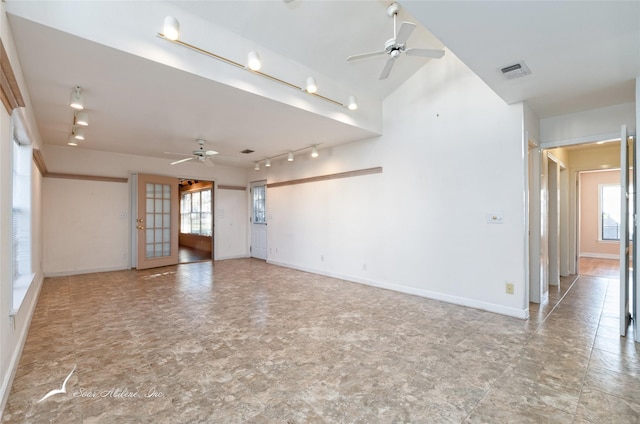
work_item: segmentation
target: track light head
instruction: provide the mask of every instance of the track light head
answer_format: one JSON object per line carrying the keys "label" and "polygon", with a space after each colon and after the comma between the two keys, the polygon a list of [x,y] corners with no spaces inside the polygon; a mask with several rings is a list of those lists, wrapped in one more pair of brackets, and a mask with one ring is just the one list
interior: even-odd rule
{"label": "track light head", "polygon": [[88,114],[85,110],[76,112],[75,117],[75,125],[82,126],[88,126]]}
{"label": "track light head", "polygon": [[265,167],[271,167],[271,162],[270,158],[267,158],[265,161]]}
{"label": "track light head", "polygon": [[179,36],[180,29],[178,20],[172,16],[166,16],[164,20],[163,31],[163,35],[168,39],[174,41],[178,40]]}
{"label": "track light head", "polygon": [[311,94],[317,92],[318,87],[314,77],[308,77],[306,80],[306,91]]}
{"label": "track light head", "polygon": [[358,107],[357,100],[355,96],[351,95],[348,99],[348,103],[347,106],[349,110],[356,110]]}
{"label": "track light head", "polygon": [[294,156],[293,152],[289,151],[287,157],[287,161],[292,162],[294,161]]}
{"label": "track light head", "polygon": [[80,86],[76,86],[73,90],[71,94],[70,101],[70,105],[73,109],[80,110],[84,109],[83,98],[83,97]]}
{"label": "track light head", "polygon": [[68,142],[67,144],[74,147],[78,146],[78,144],[74,134],[72,133],[68,138]]}
{"label": "track light head", "polygon": [[83,141],[85,140],[84,128],[75,128],[73,132],[75,139]]}
{"label": "track light head", "polygon": [[312,148],[311,157],[313,158],[317,158],[319,156],[317,148],[317,146],[313,146]]}
{"label": "track light head", "polygon": [[260,169],[260,167],[259,162],[255,162],[254,170],[257,171],[261,170]]}
{"label": "track light head", "polygon": [[258,55],[255,51],[250,51],[248,54],[248,60],[247,64],[249,69],[253,71],[258,71],[261,67],[261,63],[260,59]]}

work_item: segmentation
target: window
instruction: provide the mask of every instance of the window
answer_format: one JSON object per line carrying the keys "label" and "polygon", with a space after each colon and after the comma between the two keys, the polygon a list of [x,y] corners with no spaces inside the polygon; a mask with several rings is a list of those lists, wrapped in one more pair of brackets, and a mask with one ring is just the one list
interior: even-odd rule
{"label": "window", "polygon": [[205,190],[185,192],[181,196],[180,204],[181,222],[181,233],[188,234],[195,234],[207,236],[212,236],[212,193],[211,189],[203,189]]}
{"label": "window", "polygon": [[[620,241],[620,227],[621,189],[619,184],[599,184],[600,225],[599,232],[601,241]],[[630,212],[629,217],[629,238],[632,239],[633,226],[632,215]],[[633,204],[633,194],[630,192],[629,199],[630,208]]]}
{"label": "window", "polygon": [[264,184],[259,186],[253,186],[253,223],[260,224],[266,224],[266,203],[265,188]]}
{"label": "window", "polygon": [[19,131],[20,125],[14,114],[13,120],[14,128],[14,134],[12,146],[12,278],[13,288],[12,311],[17,312],[29,288],[34,276],[32,269],[31,258],[32,254],[31,247],[31,197],[32,187],[31,183],[32,147],[27,137],[17,135],[25,132]]}

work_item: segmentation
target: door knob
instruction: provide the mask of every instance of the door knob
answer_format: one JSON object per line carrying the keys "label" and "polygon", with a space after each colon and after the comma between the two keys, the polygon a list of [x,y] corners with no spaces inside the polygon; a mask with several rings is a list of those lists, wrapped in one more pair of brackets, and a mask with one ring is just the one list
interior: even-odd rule
{"label": "door knob", "polygon": [[142,230],[146,228],[143,226],[136,226],[137,229]]}

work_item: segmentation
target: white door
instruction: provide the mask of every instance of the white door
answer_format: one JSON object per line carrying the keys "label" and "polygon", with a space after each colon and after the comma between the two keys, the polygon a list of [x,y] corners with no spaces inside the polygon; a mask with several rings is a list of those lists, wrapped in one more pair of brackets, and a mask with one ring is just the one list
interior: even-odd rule
{"label": "white door", "polygon": [[137,269],[143,269],[178,264],[178,188],[179,180],[171,177],[139,174],[137,178],[137,212],[136,225],[137,247]]}
{"label": "white door", "polygon": [[252,183],[251,189],[252,201],[251,228],[251,244],[250,249],[252,257],[267,260],[267,226],[266,203],[266,181]]}
{"label": "white door", "polygon": [[620,336],[626,336],[630,315],[629,298],[629,288],[630,284],[629,275],[630,270],[629,257],[629,164],[629,145],[626,125],[623,125],[621,129],[620,159],[621,197],[620,222]]}

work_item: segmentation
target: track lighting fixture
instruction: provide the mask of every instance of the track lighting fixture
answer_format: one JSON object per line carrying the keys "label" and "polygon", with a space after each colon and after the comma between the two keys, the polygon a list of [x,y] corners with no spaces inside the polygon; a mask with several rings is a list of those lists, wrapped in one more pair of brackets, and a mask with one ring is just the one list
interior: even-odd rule
{"label": "track lighting fixture", "polygon": [[78,144],[74,134],[72,133],[68,138],[68,142],[67,144],[74,147],[78,146]]}
{"label": "track lighting fixture", "polygon": [[261,63],[260,59],[258,55],[255,51],[250,51],[248,54],[248,68],[253,71],[258,71],[261,67]]}
{"label": "track lighting fixture", "polygon": [[309,76],[306,80],[306,85],[302,87],[261,71],[261,62],[257,52],[251,50],[248,54],[246,65],[219,55],[197,46],[189,44],[178,39],[180,30],[178,20],[172,16],[166,16],[164,20],[163,33],[157,33],[157,36],[191,50],[233,66],[247,70],[251,70],[255,74],[270,80],[297,90],[305,91],[313,96],[331,103],[353,110],[357,109],[354,96],[349,97],[350,103],[346,104],[319,94],[317,92],[318,87],[314,78]]}
{"label": "track lighting fixture", "polygon": [[355,96],[352,95],[348,97],[348,102],[347,106],[349,110],[356,110],[358,107],[357,101]]}
{"label": "track lighting fixture", "polygon": [[88,126],[88,122],[89,122],[88,118],[88,114],[87,112],[83,110],[84,111],[79,111],[75,113],[75,125],[84,126]]}
{"label": "track lighting fixture", "polygon": [[317,92],[317,84],[314,77],[308,77],[306,80],[306,91],[311,94],[313,94]]}
{"label": "track lighting fixture", "polygon": [[[318,144],[314,144],[316,145],[308,146],[277,155],[264,159],[264,167],[271,167],[272,163],[272,159],[278,158],[286,156],[288,162],[294,162],[294,155],[299,152],[311,149],[311,154],[309,155],[313,158],[319,157]],[[256,161],[258,162],[254,162],[254,168],[256,171],[260,170],[260,161]]]}
{"label": "track lighting fixture", "polygon": [[174,41],[178,40],[179,36],[179,32],[180,30],[178,21],[175,17],[171,16],[166,16],[164,20],[163,31],[165,37],[170,40]]}
{"label": "track lighting fixture", "polygon": [[83,98],[80,86],[76,86],[73,90],[71,94],[70,101],[70,105],[73,109],[80,110],[84,109]]}

